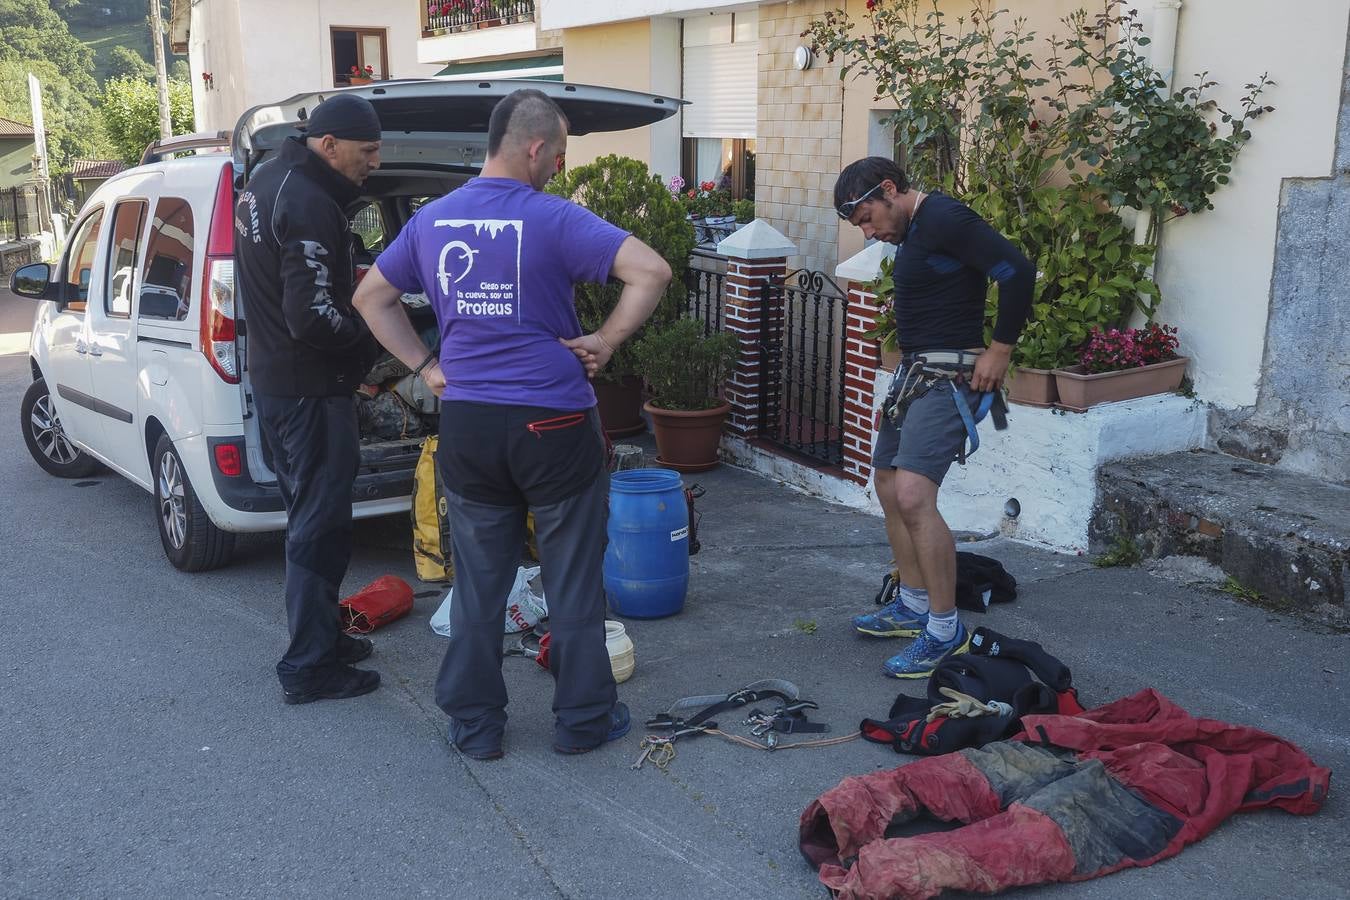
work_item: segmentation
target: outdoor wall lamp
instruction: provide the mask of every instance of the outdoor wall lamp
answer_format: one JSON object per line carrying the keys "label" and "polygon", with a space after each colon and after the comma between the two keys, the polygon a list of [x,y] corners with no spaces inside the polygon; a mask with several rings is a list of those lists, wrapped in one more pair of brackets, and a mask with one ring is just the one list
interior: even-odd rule
{"label": "outdoor wall lamp", "polygon": [[812,64],[814,58],[811,49],[803,45],[799,45],[795,50],[793,56],[794,65],[799,70],[804,70],[809,69]]}

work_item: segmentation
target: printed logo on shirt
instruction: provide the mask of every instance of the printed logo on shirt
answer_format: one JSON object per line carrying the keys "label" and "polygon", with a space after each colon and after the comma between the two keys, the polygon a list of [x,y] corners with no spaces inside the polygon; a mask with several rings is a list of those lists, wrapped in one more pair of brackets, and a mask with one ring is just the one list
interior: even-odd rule
{"label": "printed logo on shirt", "polygon": [[448,302],[445,306],[453,315],[472,318],[520,317],[520,301],[518,293],[523,221],[496,219],[469,220],[465,219],[440,219],[433,224],[445,238],[437,258],[436,286]]}

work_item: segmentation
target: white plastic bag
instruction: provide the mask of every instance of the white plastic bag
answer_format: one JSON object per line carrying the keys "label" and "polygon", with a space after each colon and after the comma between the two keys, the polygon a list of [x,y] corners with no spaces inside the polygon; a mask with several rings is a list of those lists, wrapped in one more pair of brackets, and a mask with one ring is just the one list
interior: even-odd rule
{"label": "white plastic bag", "polygon": [[[512,587],[508,595],[504,623],[504,633],[517,633],[533,627],[549,614],[544,596],[531,588],[531,584],[539,575],[540,567],[519,567]],[[453,586],[429,621],[433,631],[447,637],[451,635],[450,616],[453,592]]]}

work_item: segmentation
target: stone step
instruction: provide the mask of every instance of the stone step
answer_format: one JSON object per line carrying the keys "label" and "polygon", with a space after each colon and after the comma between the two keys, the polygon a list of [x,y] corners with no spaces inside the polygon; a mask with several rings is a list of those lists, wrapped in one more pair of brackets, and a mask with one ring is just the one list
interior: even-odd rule
{"label": "stone step", "polygon": [[1345,602],[1346,586],[1350,578],[1350,488],[1212,451],[1195,450],[1110,463],[1098,472],[1098,502],[1089,528],[1090,548],[1095,554],[1108,551],[1123,537],[1133,541],[1144,557],[1159,558],[1174,555],[1201,556],[1217,565],[1234,580],[1235,593],[1259,597],[1268,604],[1337,624],[1350,624]]}

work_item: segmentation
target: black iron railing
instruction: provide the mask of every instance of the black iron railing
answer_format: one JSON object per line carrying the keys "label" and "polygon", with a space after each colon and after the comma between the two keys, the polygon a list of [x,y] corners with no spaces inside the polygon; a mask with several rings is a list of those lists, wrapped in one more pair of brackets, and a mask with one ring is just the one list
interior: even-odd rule
{"label": "black iron railing", "polygon": [[825,464],[838,465],[843,462],[844,348],[843,338],[848,296],[832,279],[820,272],[801,270],[765,284],[761,321],[760,434],[784,448]]}
{"label": "black iron railing", "polygon": [[483,27],[535,21],[535,0],[442,0],[435,2],[428,0],[424,8],[423,27],[423,37],[429,37],[440,33],[472,30]]}
{"label": "black iron railing", "polygon": [[710,334],[721,330],[726,266],[726,258],[714,253],[696,249],[691,255],[685,277],[687,294],[686,315],[704,323],[704,334]]}
{"label": "black iron railing", "polygon": [[43,199],[41,189],[34,185],[26,185],[0,190],[0,243],[21,239],[44,230]]}

